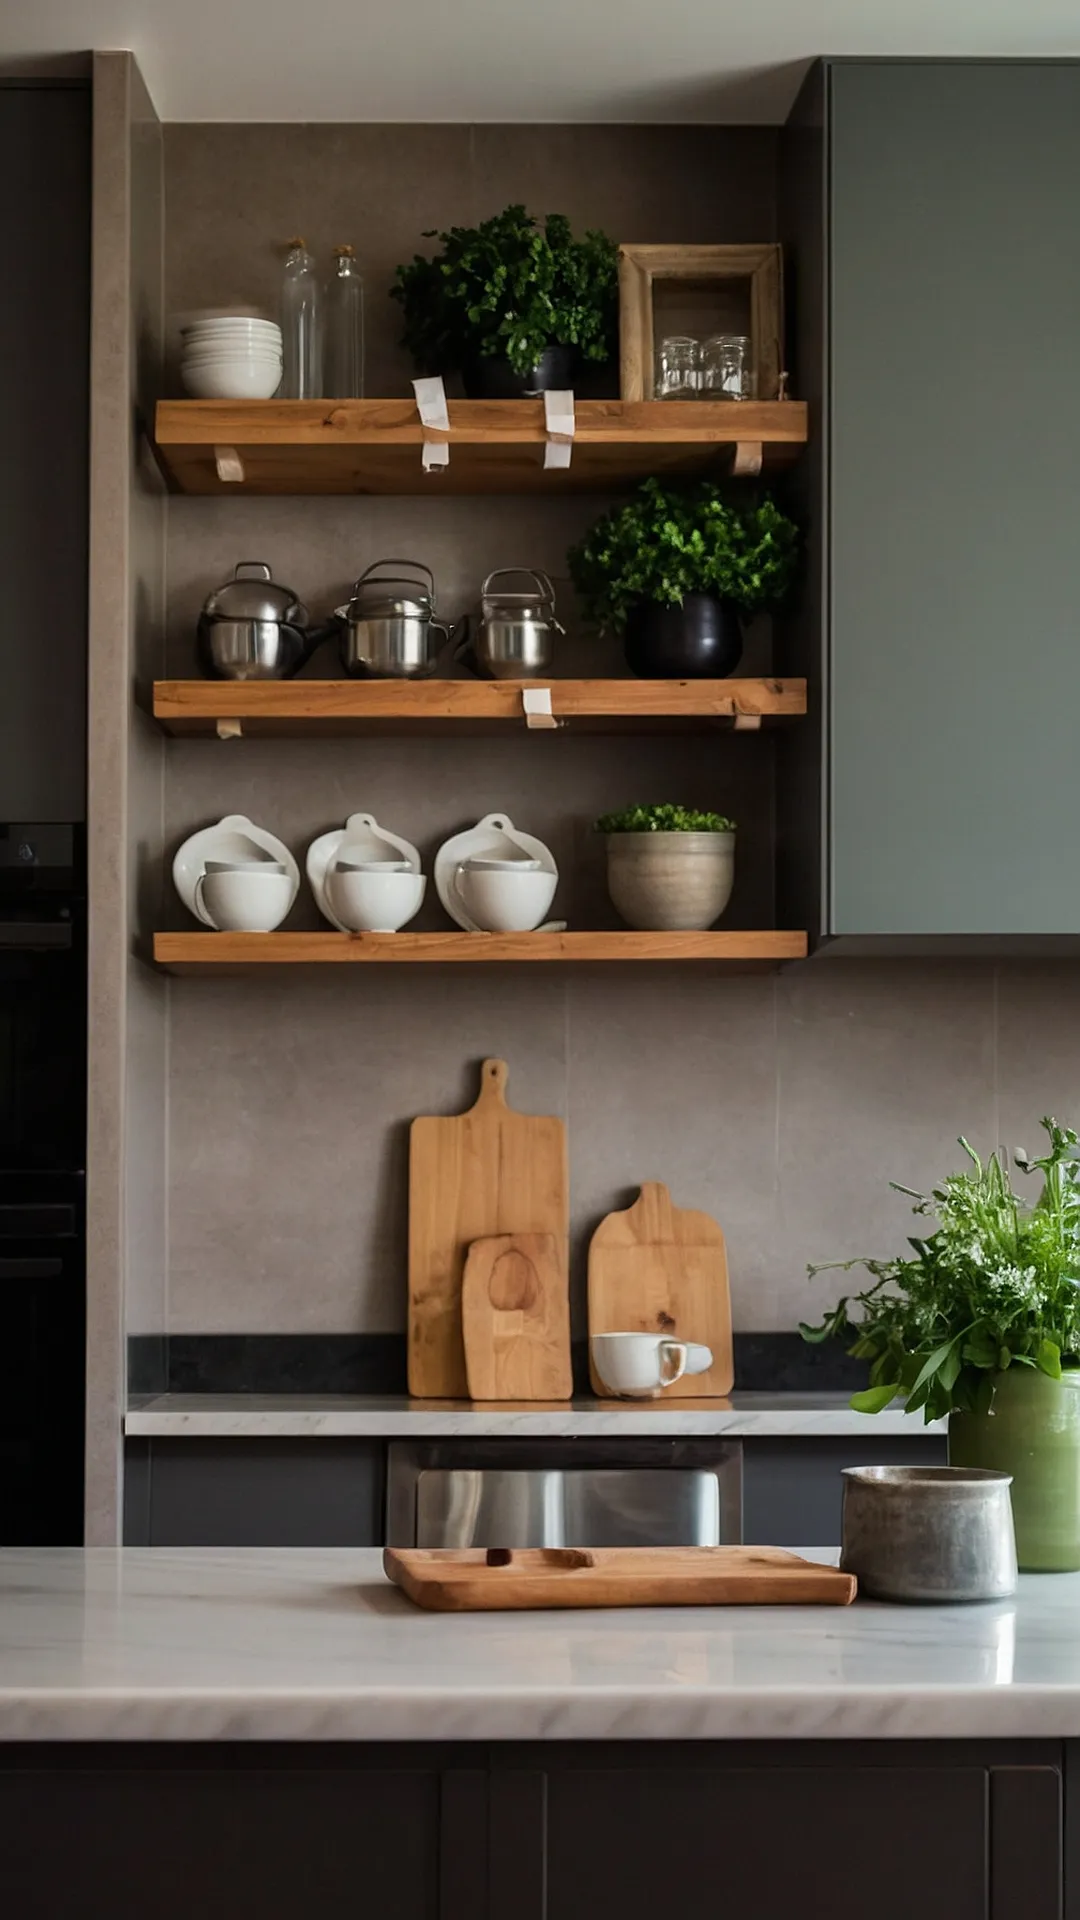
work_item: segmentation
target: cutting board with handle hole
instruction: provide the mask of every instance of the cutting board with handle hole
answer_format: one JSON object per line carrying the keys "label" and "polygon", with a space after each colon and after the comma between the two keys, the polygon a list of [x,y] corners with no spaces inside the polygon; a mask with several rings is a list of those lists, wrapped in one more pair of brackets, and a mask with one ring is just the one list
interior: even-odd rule
{"label": "cutting board with handle hole", "polygon": [[[648,1332],[705,1344],[712,1350],[713,1364],[706,1373],[684,1376],[662,1391],[662,1398],[723,1396],[730,1392],[734,1377],[730,1296],[724,1233],[707,1213],[674,1207],[667,1187],[659,1182],[646,1182],[632,1207],[607,1215],[593,1234],[588,1260],[588,1318],[590,1335],[612,1332]],[[598,1376],[590,1356],[590,1374],[594,1391],[605,1397],[610,1391]]]}
{"label": "cutting board with handle hole", "polygon": [[462,1287],[462,1321],[469,1397],[482,1401],[569,1400],[572,1390],[568,1277],[564,1252],[553,1233],[490,1236],[472,1242],[467,1252]]}
{"label": "cutting board with handle hole", "polygon": [[848,1604],[856,1597],[856,1578],[833,1567],[818,1565],[782,1549],[763,1547],[685,1547],[675,1548],[541,1549],[385,1549],[384,1571],[418,1606],[435,1611],[452,1611],[650,1606],[785,1605]]}
{"label": "cutting board with handle hole", "polygon": [[473,1241],[508,1234],[547,1234],[553,1237],[564,1277],[568,1261],[568,1178],[565,1127],[559,1118],[515,1113],[506,1103],[507,1064],[499,1059],[483,1061],[479,1096],[474,1106],[460,1116],[422,1116],[412,1122],[410,1144],[408,1378],[411,1395],[429,1398],[459,1398],[468,1394],[461,1307],[462,1282],[468,1248]]}

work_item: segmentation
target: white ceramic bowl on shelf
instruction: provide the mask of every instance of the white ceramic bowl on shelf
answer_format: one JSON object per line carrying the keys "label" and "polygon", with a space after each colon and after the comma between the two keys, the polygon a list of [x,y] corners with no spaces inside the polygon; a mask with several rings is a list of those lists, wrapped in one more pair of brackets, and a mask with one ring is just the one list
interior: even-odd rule
{"label": "white ceramic bowl on shelf", "polygon": [[183,362],[181,366],[181,379],[188,393],[195,398],[251,400],[272,398],[282,380],[282,363],[277,359],[224,358],[219,360]]}

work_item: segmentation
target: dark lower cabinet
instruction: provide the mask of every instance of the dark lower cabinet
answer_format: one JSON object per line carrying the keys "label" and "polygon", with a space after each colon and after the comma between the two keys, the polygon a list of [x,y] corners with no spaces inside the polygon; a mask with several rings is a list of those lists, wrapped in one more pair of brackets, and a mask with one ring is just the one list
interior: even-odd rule
{"label": "dark lower cabinet", "polygon": [[136,1762],[76,1764],[0,1772],[0,1911],[14,1920],[68,1920],[77,1912],[127,1920],[309,1920],[367,1920],[440,1920],[440,1775],[436,1768],[387,1760],[373,1767],[300,1755],[276,1764],[257,1753],[225,1749],[221,1758],[140,1752]]}
{"label": "dark lower cabinet", "polygon": [[793,1913],[858,1920],[1080,1920],[1080,1888],[1064,1885],[1065,1829],[1077,1823],[1063,1785],[1066,1755],[1058,1743],[836,1743],[555,1744],[545,1747],[255,1747],[0,1749],[0,1912],[24,1920],[66,1920],[75,1911],[142,1920],[329,1920],[654,1920],[714,1920],[730,1910],[750,1920],[790,1920]]}

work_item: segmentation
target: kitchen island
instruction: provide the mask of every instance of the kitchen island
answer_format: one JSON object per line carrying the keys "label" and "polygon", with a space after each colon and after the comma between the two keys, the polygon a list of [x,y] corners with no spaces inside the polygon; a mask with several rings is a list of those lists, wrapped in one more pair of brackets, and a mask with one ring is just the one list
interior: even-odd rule
{"label": "kitchen island", "polygon": [[104,1551],[0,1552],[0,1913],[58,1920],[92,1887],[91,1910],[133,1920],[151,1898],[156,1920],[274,1920],[354,1914],[388,1920],[636,1920],[664,1908],[685,1920],[711,1920],[732,1897],[751,1920],[802,1912],[934,1920],[1057,1920],[1080,1896],[1069,1867],[1073,1755],[1080,1736],[1080,1576],[1025,1577],[1016,1600],[979,1606],[639,1610],[451,1616],[420,1613],[385,1580],[374,1551]]}

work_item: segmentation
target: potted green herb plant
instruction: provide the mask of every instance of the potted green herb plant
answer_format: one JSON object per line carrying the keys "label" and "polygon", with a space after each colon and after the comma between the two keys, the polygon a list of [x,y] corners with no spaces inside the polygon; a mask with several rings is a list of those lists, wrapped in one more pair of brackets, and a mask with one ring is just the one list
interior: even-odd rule
{"label": "potted green herb plant", "polygon": [[711,926],[729,903],[734,877],[735,822],[718,814],[668,804],[636,807],[600,816],[595,828],[606,836],[608,890],[615,909],[631,928],[651,931],[702,930]]}
{"label": "potted green herb plant", "polygon": [[842,1298],[820,1327],[800,1329],[808,1341],[843,1338],[852,1354],[870,1361],[870,1386],[851,1400],[854,1408],[874,1414],[898,1396],[928,1420],[948,1416],[950,1465],[987,1468],[1010,1473],[1019,1565],[1028,1571],[1080,1569],[1080,1164],[1076,1157],[1077,1133],[1047,1117],[1048,1151],[1040,1158],[1014,1157],[1023,1174],[1041,1175],[1042,1189],[1034,1205],[1015,1194],[1006,1160],[999,1152],[984,1161],[961,1139],[971,1170],[948,1175],[928,1196],[912,1192],[915,1214],[937,1216],[937,1230],[910,1240],[911,1254],[881,1261],[871,1259],[834,1264],[865,1267],[873,1284],[850,1300]]}
{"label": "potted green herb plant", "polygon": [[391,295],[403,308],[403,343],[422,374],[461,373],[468,396],[478,398],[508,398],[572,385],[580,362],[600,363],[614,359],[617,349],[617,247],[603,233],[590,232],[575,240],[567,217],[553,213],[540,223],[519,204],[472,228],[458,227],[424,236],[438,238],[442,251],[431,258],[417,255],[410,264],[398,267]]}
{"label": "potted green herb plant", "polygon": [[744,505],[726,496],[715,483],[703,482],[686,489],[671,489],[650,477],[627,503],[603,515],[569,555],[570,573],[588,616],[604,628],[624,633],[626,661],[634,673],[646,677],[726,677],[738,665],[742,650],[741,617],[781,604],[791,588],[797,557],[797,530],[768,495]]}

